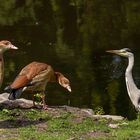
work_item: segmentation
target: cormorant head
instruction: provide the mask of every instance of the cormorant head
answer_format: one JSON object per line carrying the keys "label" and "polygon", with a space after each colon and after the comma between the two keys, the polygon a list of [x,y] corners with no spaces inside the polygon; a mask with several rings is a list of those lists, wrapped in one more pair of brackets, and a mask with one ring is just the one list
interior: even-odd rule
{"label": "cormorant head", "polygon": [[105,52],[112,53],[125,57],[128,57],[132,55],[133,55],[130,49],[128,48],[122,48],[124,49],[116,50],[109,50]]}

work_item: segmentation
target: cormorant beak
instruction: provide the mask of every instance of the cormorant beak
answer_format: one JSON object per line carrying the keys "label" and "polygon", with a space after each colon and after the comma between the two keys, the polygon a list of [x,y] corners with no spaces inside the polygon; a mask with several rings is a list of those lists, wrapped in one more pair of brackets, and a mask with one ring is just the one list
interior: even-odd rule
{"label": "cormorant beak", "polygon": [[119,50],[108,50],[105,52],[116,54],[120,55],[121,51]]}
{"label": "cormorant beak", "polygon": [[123,49],[119,50],[109,50],[105,52],[116,54],[124,57],[128,57],[129,56],[128,52],[123,50]]}
{"label": "cormorant beak", "polygon": [[19,48],[13,45],[10,45],[10,49],[15,49],[15,50]]}

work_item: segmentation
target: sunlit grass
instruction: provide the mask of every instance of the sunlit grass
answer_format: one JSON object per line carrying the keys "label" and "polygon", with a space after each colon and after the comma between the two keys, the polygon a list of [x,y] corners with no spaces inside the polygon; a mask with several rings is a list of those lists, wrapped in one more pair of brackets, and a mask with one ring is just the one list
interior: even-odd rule
{"label": "sunlit grass", "polygon": [[[126,120],[120,121],[115,121],[103,119],[96,119],[88,117],[85,117],[81,119],[82,116],[75,116],[75,114],[67,112],[62,112],[58,115],[54,115],[54,116],[48,112],[40,110],[31,109],[27,110],[17,109],[10,110],[6,109],[3,109],[0,113],[0,134],[2,139],[5,140],[17,140],[15,139],[22,140],[55,140],[82,139],[87,140],[98,139],[109,140],[116,139],[114,140],[133,139],[140,139],[140,120],[139,116],[138,119],[131,121]],[[113,123],[120,124],[119,127],[114,129],[109,127],[109,123]]]}

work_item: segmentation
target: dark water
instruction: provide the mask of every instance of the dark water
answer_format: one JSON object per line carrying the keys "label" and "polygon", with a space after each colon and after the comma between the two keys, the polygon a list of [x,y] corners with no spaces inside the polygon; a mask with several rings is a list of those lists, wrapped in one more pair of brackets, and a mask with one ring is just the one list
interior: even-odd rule
{"label": "dark water", "polygon": [[136,58],[135,61],[134,75],[136,84],[140,87],[140,77],[139,70],[140,72],[139,54],[140,50],[139,46],[140,34],[140,1],[125,1],[127,2],[107,0],[107,2],[98,0],[89,1],[77,0],[79,1],[69,0],[53,0],[55,1],[47,0],[24,1],[5,1],[0,8],[0,39],[8,39],[20,49],[17,51],[10,51],[5,53],[5,76],[2,89],[12,81],[21,69],[27,64],[33,61],[45,62],[52,65],[55,70],[63,73],[71,81],[72,93],[70,94],[64,89],[55,83],[48,84],[46,89],[47,93],[47,105],[67,105],[97,109],[98,107],[102,107],[106,115],[107,114],[115,114],[122,115],[131,119],[136,117],[135,110],[130,101],[127,93],[124,78],[124,72],[127,65],[127,60],[110,54],[105,53],[105,50],[112,49],[118,49],[126,47],[131,48],[134,53]]}

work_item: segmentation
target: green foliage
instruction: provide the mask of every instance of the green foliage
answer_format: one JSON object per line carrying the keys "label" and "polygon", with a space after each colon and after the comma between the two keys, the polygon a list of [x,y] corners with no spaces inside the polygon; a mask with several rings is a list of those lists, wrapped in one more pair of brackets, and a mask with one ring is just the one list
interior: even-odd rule
{"label": "green foliage", "polygon": [[[81,122],[79,122],[75,121],[75,119],[74,114],[72,114],[68,112],[61,112],[60,115],[53,116],[49,116],[47,112],[33,109],[29,110],[22,110],[18,109],[10,110],[6,109],[0,112],[0,118],[5,122],[6,122],[7,127],[11,126],[9,127],[15,128],[11,131],[10,129],[6,128],[2,131],[0,131],[0,135],[2,132],[2,135],[6,137],[10,135],[9,140],[16,139],[32,139],[45,140],[43,139],[53,140],[57,139],[58,140],[63,140],[73,138],[78,139],[82,138],[85,139],[87,138],[86,133],[87,133],[94,130],[94,131],[98,131],[100,129],[104,129],[102,130],[108,132],[108,129],[105,124],[107,122],[103,121],[98,124],[97,121],[95,122],[90,118],[86,118]],[[0,127],[5,127],[4,124]],[[18,129],[18,134],[17,132]]]}
{"label": "green foliage", "polygon": [[2,113],[7,114],[11,111],[7,109],[3,109],[2,112]]}
{"label": "green foliage", "polygon": [[[18,109],[8,110],[10,109],[3,109],[0,113],[0,119],[1,125],[0,134],[3,139],[4,140],[8,139],[9,140],[17,140],[15,139],[23,140],[30,139],[45,140],[45,139],[49,140],[53,140],[80,139],[89,139],[87,140],[98,139],[110,140],[114,139],[118,140],[125,139],[139,139],[140,137],[140,125],[139,116],[137,120],[129,121],[126,120],[122,121],[116,121],[101,119],[95,119],[87,117],[83,118],[82,114],[76,118],[75,114],[72,114],[68,112],[60,112],[60,114],[53,115],[49,112],[33,109],[24,110]],[[107,126],[111,123],[118,124],[119,124],[119,128],[112,129]]]}
{"label": "green foliage", "polygon": [[94,111],[96,115],[103,115],[105,113],[103,109],[104,108],[99,106],[97,107],[96,107]]}
{"label": "green foliage", "polygon": [[[1,3],[0,8],[1,9],[0,12],[0,25],[11,25],[9,26],[13,25],[18,22],[24,19],[27,19],[27,21],[29,17],[31,21],[35,21],[36,17],[35,18],[35,13],[34,8],[36,4],[39,5],[39,3],[35,2],[32,1],[34,0],[29,0],[24,2],[26,3],[18,2],[15,0],[11,0],[3,1],[1,0],[0,3]],[[16,6],[20,5],[19,6],[19,7]]]}
{"label": "green foliage", "polygon": [[33,95],[36,102],[39,104],[42,102],[42,94],[40,93],[35,94]]}

